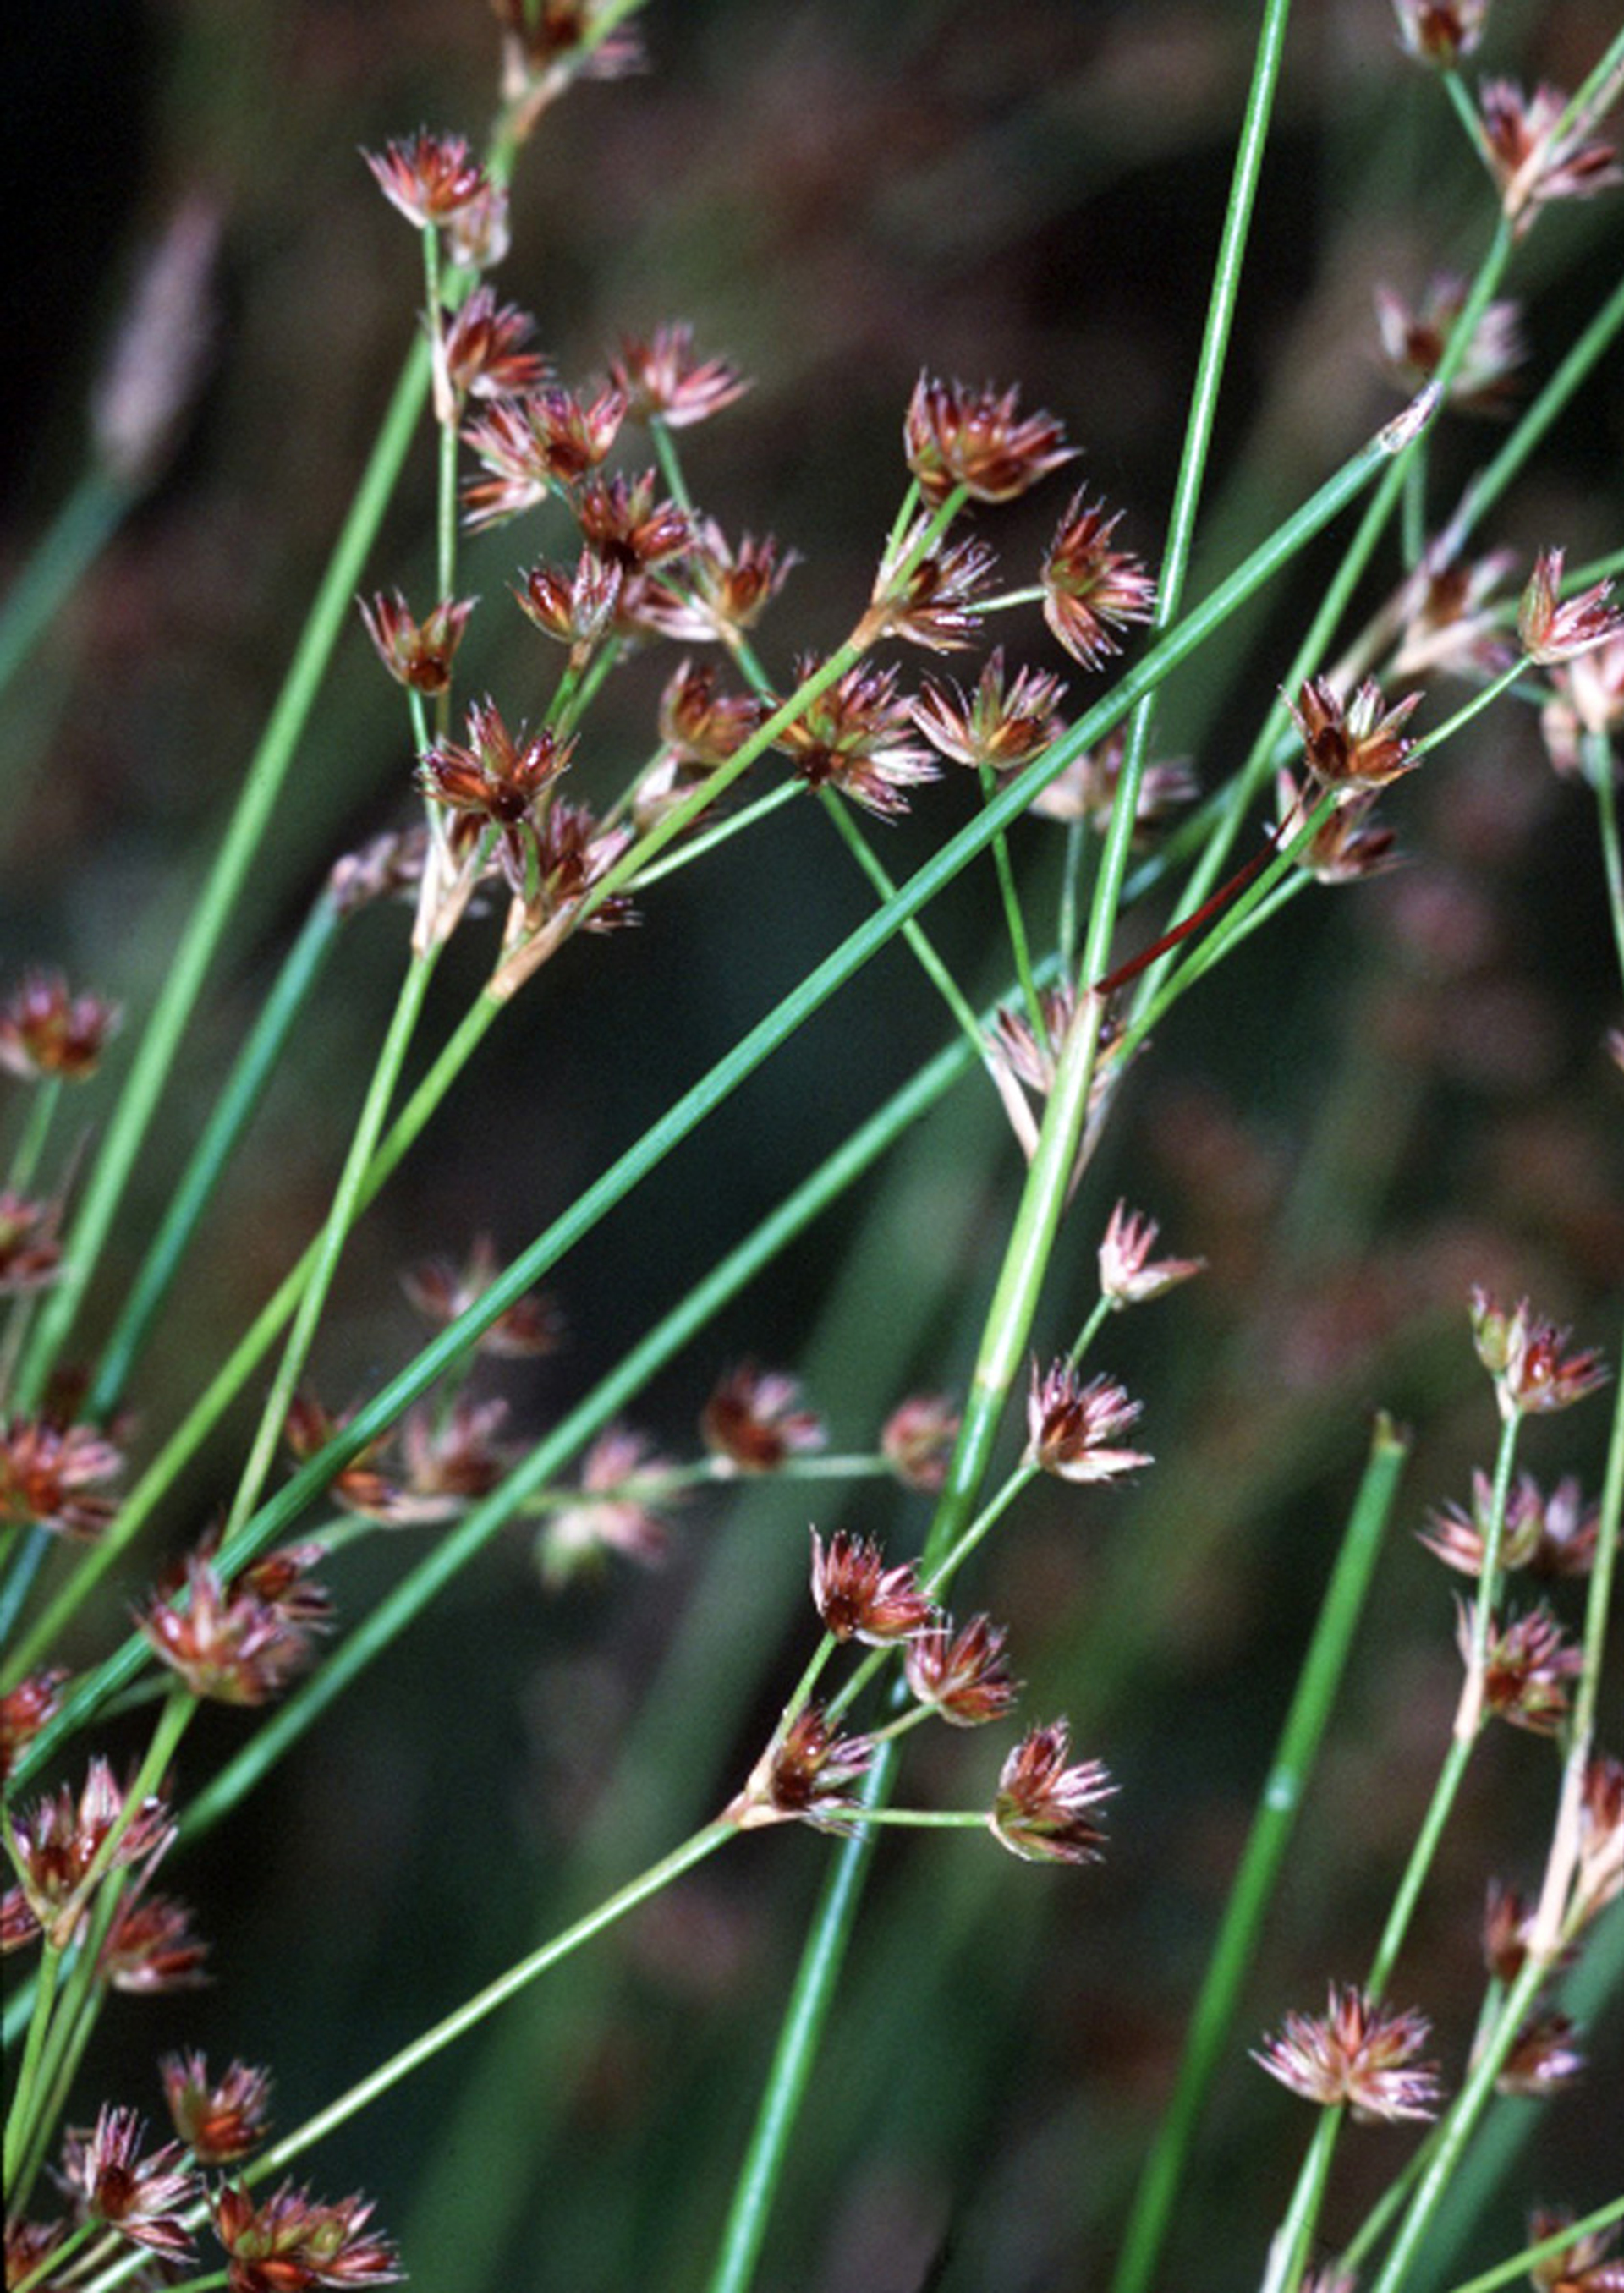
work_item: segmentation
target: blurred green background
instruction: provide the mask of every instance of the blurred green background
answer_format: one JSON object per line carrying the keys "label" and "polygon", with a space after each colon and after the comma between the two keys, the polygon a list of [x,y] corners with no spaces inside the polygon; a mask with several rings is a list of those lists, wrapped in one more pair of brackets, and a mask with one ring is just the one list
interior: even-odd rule
{"label": "blurred green background", "polygon": [[[1310,2117],[1245,2061],[1245,2046],[1366,1962],[1445,1739],[1457,1688],[1450,1584],[1409,1533],[1490,1462],[1492,1397],[1469,1355],[1465,1297],[1474,1280],[1613,1347],[1624,1266],[1615,980],[1588,798],[1551,774],[1531,716],[1512,707],[1402,787],[1391,812],[1409,863],[1377,885],[1300,903],[1165,1025],[1072,1213],[1038,1342],[1068,1343],[1092,1299],[1092,1248],[1123,1191],[1210,1272],[1108,1332],[1157,1468],[1125,1491],[1038,1485],[978,1567],[963,1602],[1008,1621],[1028,1718],[1065,1711],[1122,1785],[1103,1869],[1025,1870],[975,1837],[887,1841],[760,2276],[769,2293],[914,2293],[947,2242],[939,2284],[983,2293],[1100,2286],[1378,1406],[1417,1435],[1388,1559],[1163,2281],[1255,2282]],[[919,371],[1019,383],[1084,449],[1082,474],[1154,563],[1174,470],[1257,12],[1245,4],[654,0],[648,69],[550,114],[523,160],[499,275],[569,381],[598,369],[620,332],[690,320],[755,379],[739,406],[686,434],[695,498],[731,531],[769,530],[802,555],[761,648],[786,677],[792,653],[836,642],[864,600],[902,484],[902,409]],[[259,726],[415,323],[418,252],[357,149],[424,126],[478,134],[493,99],[495,28],[478,0],[157,0],[74,12],[26,4],[5,161],[20,256],[8,298],[0,559],[13,569],[72,481],[84,401],[139,244],[200,188],[224,219],[222,330],[212,381],[169,477],[119,537],[7,701],[0,955],[149,1003]],[[85,2113],[104,2095],[155,2106],[162,2046],[273,2067],[287,2127],[732,1794],[809,1648],[808,1518],[881,1535],[895,1555],[922,1536],[926,1505],[866,1490],[751,1489],[689,1507],[659,1573],[544,1593],[517,1527],[174,1879],[213,1938],[215,1986],[107,2030]],[[322,2192],[363,2186],[420,2288],[524,2293],[697,2283],[710,2253],[828,1843],[798,1832],[746,1841],[337,2137],[311,2162]],[[866,912],[869,897],[813,806],[644,903],[642,928],[572,947],[525,996],[355,1241],[315,1374],[337,1406],[374,1390],[418,1342],[395,1270],[429,1248],[459,1256],[482,1230],[508,1256]],[[1400,55],[1386,0],[1304,0],[1292,33],[1221,423],[1201,564],[1215,574],[1399,402],[1376,359],[1370,291],[1476,258],[1490,200],[1440,94]],[[637,1422],[691,1455],[696,1410],[741,1355],[795,1367],[847,1450],[908,1390],[962,1387],[1019,1180],[991,1093],[970,1086],[646,1396]],[[946,1034],[940,1010],[898,944],[559,1270],[571,1341],[502,1381],[522,1430],[540,1430]],[[373,911],[350,934],[134,1396],[143,1456],[319,1221],[404,936],[403,911]],[[398,701],[357,626],[344,643],[118,1237],[133,1266],[224,1060],[335,854],[409,815],[410,755]],[[1480,1984],[1478,1915],[1490,1873],[1530,1882],[1555,1762],[1529,1738],[1490,1738],[1400,1973],[1457,2077]],[[1211,788],[1239,760],[1334,560],[1336,535],[1219,656],[1165,690],[1158,752],[1190,756]],[[1616,357],[1505,506],[1492,539],[1574,561],[1617,545],[1624,378]],[[1620,2047],[1615,2011],[1596,2031],[1589,2086],[1534,2119],[1527,2151],[1462,2253],[1492,2257],[1517,2238],[1524,2203],[1613,2195]],[[1540,223],[1516,271],[1537,381],[1619,274],[1618,195]],[[560,531],[509,529],[470,544],[464,572],[483,600],[464,660],[512,720],[544,706],[556,660],[508,604],[506,587]],[[1571,86],[1614,28],[1616,11],[1498,1],[1486,61]],[[575,772],[605,801],[652,743],[661,655],[615,680]],[[1003,984],[991,870],[977,870],[928,919],[978,993]],[[367,578],[427,597],[433,452],[425,440]],[[914,1739],[903,1795],[973,1804],[1006,1743]],[[1409,2138],[1382,2130],[1344,2143],[1328,2228],[1351,2233]],[[1533,1430],[1528,1461],[1595,1488],[1606,1405]],[[1063,480],[978,528],[1030,579],[1067,496]],[[415,1550],[410,1533],[364,1542],[330,1572],[341,1609],[361,1613]],[[894,874],[970,815],[966,775],[883,834]],[[231,1486],[228,1442],[161,1526],[168,1548],[197,1534]],[[1493,435],[1462,420],[1441,435],[1435,501],[1447,505]],[[430,1041],[483,976],[477,931],[444,967]],[[208,1718],[186,1743],[183,1795],[241,1738]],[[1015,840],[1029,880],[1052,880],[1060,831],[1031,822]],[[133,1565],[82,1647],[97,1653],[146,1579]],[[1090,680],[1013,619],[1016,657]]]}

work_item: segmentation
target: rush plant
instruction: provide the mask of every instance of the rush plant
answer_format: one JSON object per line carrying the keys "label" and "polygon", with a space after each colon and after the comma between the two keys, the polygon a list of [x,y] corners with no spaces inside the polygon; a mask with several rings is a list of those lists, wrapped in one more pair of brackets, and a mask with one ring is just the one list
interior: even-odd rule
{"label": "rush plant", "polygon": [[[1624,1470],[1617,1389],[1624,908],[1614,752],[1624,716],[1616,98],[1624,35],[1584,7],[1355,6],[1329,66],[1278,0],[1204,12],[905,12],[737,10],[495,0],[494,120],[398,121],[352,170],[343,212],[389,223],[375,276],[401,360],[365,447],[284,450],[353,487],[298,516],[329,552],[252,754],[210,757],[195,837],[118,930],[125,829],[74,701],[152,581],[192,401],[230,401],[233,344],[212,283],[232,217],[193,199],[150,255],[95,391],[89,464],[0,608],[0,733],[16,778],[0,1052],[10,1090],[0,1220],[0,1768],[5,1781],[6,2293],[352,2286],[994,2289],[1618,2287],[1624,1791],[1613,1618]],[[1160,445],[1133,498],[1128,320],[1093,314],[1034,386],[915,345],[800,393],[710,339],[750,202],[704,214],[692,107],[748,80],[708,39],[775,58],[783,133],[760,152],[758,212],[832,180],[828,139],[913,117],[1042,28],[1099,131],[1122,88],[1125,182],[1088,195],[1131,223],[1157,102],[1206,64],[1200,305],[1157,380]],[[1067,109],[1036,74],[1008,121],[919,161],[930,234],[985,229],[1003,163],[1064,173]],[[582,265],[678,281],[585,354],[508,280],[577,233]],[[1328,276],[1274,320],[1269,388],[1248,390],[1248,302],[1314,255]],[[1323,240],[1291,181],[1312,117],[1331,192]],[[820,536],[809,504],[849,453],[859,481]],[[53,892],[69,816],[87,924]],[[715,125],[743,181],[763,116]],[[1335,146],[1339,102],[1391,163]],[[895,74],[882,102],[837,44]],[[840,300],[810,258],[795,293]]]}

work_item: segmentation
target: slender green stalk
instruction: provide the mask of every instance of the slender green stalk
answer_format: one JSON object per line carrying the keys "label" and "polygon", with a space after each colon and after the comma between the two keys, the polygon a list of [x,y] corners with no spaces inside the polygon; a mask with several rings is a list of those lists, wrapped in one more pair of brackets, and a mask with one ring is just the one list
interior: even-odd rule
{"label": "slender green stalk", "polygon": [[32,1091],[22,1132],[12,1154],[6,1183],[9,1189],[20,1194],[26,1193],[31,1183],[62,1098],[62,1077],[56,1075],[42,1076]]}
{"label": "slender green stalk", "polygon": [[[1364,1987],[1371,2000],[1383,2000],[1483,1724],[1482,1687],[1491,1613],[1499,1571],[1499,1557],[1520,1422],[1514,1412],[1503,1422],[1474,1620],[1472,1645],[1466,1657],[1466,1680],[1450,1742],[1387,1916]],[[1327,2111],[1311,2152],[1316,2192],[1311,2199],[1303,2186],[1310,2173],[1307,2160],[1293,2203],[1308,2208],[1303,2218],[1304,2237],[1312,2234],[1344,2111]]]}
{"label": "slender green stalk", "polygon": [[[1417,442],[1412,437],[1401,450],[1376,486],[1358,529],[1338,566],[1282,683],[1284,692],[1294,693],[1327,654],[1336,631],[1391,519],[1404,484],[1408,453]],[[1283,700],[1271,708],[1231,785],[1230,804],[1193,871],[1175,912],[1175,920],[1196,911],[1217,882],[1251,798],[1271,767],[1275,748],[1288,723]],[[1468,350],[1473,332],[1502,280],[1512,249],[1511,228],[1503,216],[1498,218],[1491,241],[1451,333],[1432,385],[1431,405],[1434,415]],[[1159,992],[1166,960],[1147,972],[1135,1004],[1134,1017],[1139,1021]]]}
{"label": "slender green stalk", "polygon": [[23,666],[50,623],[77,587],[138,497],[100,464],[93,464],[84,474],[31,555],[0,609],[0,694]]}
{"label": "slender green stalk", "polygon": [[34,1406],[78,1312],[180,1048],[207,971],[231,921],[313,709],[331,653],[350,613],[353,592],[417,427],[429,380],[429,346],[418,340],[409,354],[369,460],[216,856],[150,1016],[69,1236],[63,1278],[47,1300],[24,1368],[23,1406]]}
{"label": "slender green stalk", "polygon": [[124,1397],[134,1362],[163,1306],[188,1248],[313,992],[343,920],[329,892],[325,889],[313,904],[261,1007],[100,1356],[84,1411],[90,1422],[102,1422]]}
{"label": "slender green stalk", "polygon": [[1429,2161],[1382,2266],[1371,2283],[1371,2293],[1399,2293],[1486,2107],[1491,2101],[1500,2070],[1550,1973],[1548,1963],[1530,1954],[1502,2001],[1497,2030],[1478,2053],[1463,2086],[1442,2120]]}
{"label": "slender green stalk", "polygon": [[[977,1016],[922,927],[913,921],[904,928],[905,941],[978,1057],[985,1057],[985,1037]],[[833,790],[820,790],[824,811],[859,866],[883,901],[889,902],[897,894],[895,882],[868,843],[850,808]]]}
{"label": "slender green stalk", "polygon": [[9,2204],[20,2201],[24,2153],[38,2114],[36,2096],[43,2088],[42,2070],[62,1966],[63,1952],[45,1938],[22,2058],[19,2062],[5,2124],[4,2151],[4,2180]]}
{"label": "slender green stalk", "polygon": [[663,1891],[738,1835],[733,1823],[719,1820],[705,1827],[547,1943],[527,1956],[270,2149],[244,2175],[245,2183],[256,2183],[279,2171],[442,2052],[539,1978],[629,1912]]}
{"label": "slender green stalk", "polygon": [[1498,2293],[1498,2288],[1513,2282],[1521,2283],[1535,2274],[1537,2264],[1554,2258],[1579,2240],[1602,2233],[1624,2217],[1624,2195],[1578,2218],[1505,2261],[1449,2289],[1449,2293]]}
{"label": "slender green stalk", "polygon": [[[705,2293],[747,2293],[762,2248],[782,2167],[817,2054],[855,1924],[857,1907],[875,1839],[871,1827],[840,1842],[820,1892],[733,2195]],[[897,1757],[894,1747],[886,1746],[878,1754],[857,1796],[864,1806],[878,1806],[887,1796]]]}
{"label": "slender green stalk", "polygon": [[1324,2199],[1335,2143],[1345,2111],[1341,2107],[1323,2111],[1306,2154],[1285,2216],[1272,2241],[1262,2293],[1295,2293],[1304,2272],[1317,2221]]}
{"label": "slender green stalk", "polygon": [[433,950],[409,963],[388,1032],[371,1078],[311,1270],[225,1524],[225,1542],[239,1531],[256,1504],[283,1433],[295,1390],[304,1372],[340,1257],[366,1200],[366,1181],[440,952]]}
{"label": "slender green stalk", "polygon": [[1586,734],[1583,741],[1585,772],[1596,793],[1609,914],[1620,973],[1624,976],[1624,855],[1620,847],[1612,745],[1605,734]]}
{"label": "slender green stalk", "polygon": [[1624,280],[1620,282],[1569,349],[1528,407],[1523,409],[1492,459],[1473,480],[1456,526],[1462,543],[1507,490],[1624,328]]}
{"label": "slender green stalk", "polygon": [[1154,2279],[1177,2203],[1180,2179],[1224,2050],[1332,1706],[1344,1673],[1408,1453],[1408,1444],[1388,1418],[1378,1418],[1368,1459],[1200,1990],[1190,2020],[1177,2082],[1140,2178],[1110,2293],[1142,2293]]}

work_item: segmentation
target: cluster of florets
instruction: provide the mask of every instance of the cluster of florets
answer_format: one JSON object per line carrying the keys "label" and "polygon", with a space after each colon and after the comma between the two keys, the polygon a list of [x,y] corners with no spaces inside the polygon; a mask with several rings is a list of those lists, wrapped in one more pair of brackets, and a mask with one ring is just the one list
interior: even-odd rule
{"label": "cluster of florets", "polygon": [[[829,1706],[804,1695],[793,1704],[727,1814],[743,1829],[797,1819],[837,1830],[882,1819],[858,1795],[881,1742],[933,1715],[961,1730],[1005,1719],[1014,1708],[1019,1689],[1008,1668],[1005,1631],[982,1613],[961,1626],[936,1603],[936,1586],[915,1562],[889,1563],[876,1541],[840,1529],[827,1540],[812,1529],[810,1592],[830,1649],[853,1641],[899,1654],[911,1708],[874,1735],[842,1735],[838,1721],[876,1659],[868,1658],[853,1686]],[[991,1811],[980,1817],[1004,1847],[1026,1860],[1083,1863],[1098,1860],[1104,1840],[1096,1812],[1115,1788],[1100,1762],[1071,1761],[1068,1725],[1062,1720],[1032,1728],[1003,1763]],[[1075,1358],[1062,1357],[1044,1373],[1034,1364],[1028,1406],[1028,1442],[1019,1476],[1042,1471],[1076,1484],[1109,1481],[1152,1462],[1121,1438],[1137,1421],[1141,1406],[1108,1375],[1084,1377]],[[1099,1248],[1100,1316],[1154,1299],[1200,1271],[1202,1260],[1153,1257],[1158,1233],[1155,1221],[1117,1203]],[[889,1455],[913,1451],[919,1433],[927,1434],[939,1462],[922,1486],[938,1486],[955,1421],[943,1401],[907,1403],[892,1419],[882,1445]],[[756,1379],[757,1407],[770,1410],[771,1438],[783,1444],[799,1398],[792,1384]],[[722,1389],[736,1408],[737,1381]]]}
{"label": "cluster of florets", "polygon": [[233,2293],[313,2293],[315,2288],[384,2284],[400,2278],[394,2247],[368,2228],[373,2208],[359,2197],[321,2205],[287,2182],[257,2208],[240,2181],[209,2185],[204,2168],[239,2166],[264,2139],[267,2124],[269,2074],[237,2061],[219,2080],[211,2080],[203,2054],[167,2055],[159,2067],[175,2138],[150,2147],[145,2121],[134,2108],[103,2105],[93,2127],[67,2131],[55,2178],[72,2208],[71,2217],[41,2221],[11,2216],[4,2230],[7,2284],[72,2282],[54,2266],[74,2259],[81,2274],[87,2232],[100,2240],[89,2251],[103,2261],[119,2243],[152,2257],[168,2272],[160,2283],[198,2266],[196,2231],[207,2220],[226,2261],[225,2281]]}
{"label": "cluster of florets", "polygon": [[[475,600],[445,596],[419,616],[398,592],[365,601],[361,612],[381,660],[418,708],[432,698],[443,711],[434,739],[419,735],[418,780],[432,814],[418,911],[421,944],[447,936],[487,875],[504,877],[512,903],[495,990],[508,994],[572,931],[629,922],[635,839],[692,827],[759,752],[776,748],[800,780],[891,820],[949,759],[1007,773],[1035,760],[1060,733],[1058,679],[991,656],[972,698],[935,685],[917,699],[903,689],[898,667],[865,657],[884,639],[947,652],[979,636],[995,563],[986,543],[950,530],[965,506],[1009,502],[1076,456],[1055,417],[1019,412],[1017,393],[921,378],[904,418],[904,447],[917,514],[898,522],[844,658],[826,673],[816,656],[800,659],[792,699],[773,693],[744,641],[796,560],[769,536],[731,541],[713,519],[671,496],[656,469],[616,473],[608,466],[629,427],[651,425],[665,437],[722,411],[747,385],[726,359],[700,356],[684,323],[621,339],[602,376],[568,388],[531,344],[532,321],[482,282],[429,315],[437,414],[480,465],[461,495],[467,525],[488,529],[554,504],[574,523],[576,552],[532,565],[515,591],[520,607],[544,636],[567,648],[572,686],[598,656],[661,641],[726,646],[748,669],[755,690],[733,693],[685,660],[661,701],[662,748],[607,825],[558,794],[578,748],[573,721],[514,726],[488,696],[469,707],[464,740],[449,737],[443,710]],[[1043,611],[1053,636],[1085,668],[1096,668],[1155,607],[1154,584],[1138,559],[1115,545],[1122,514],[1077,493],[1062,517],[1039,571]],[[443,236],[453,261],[474,270],[493,258],[469,249],[466,219],[485,215],[495,193],[460,138],[420,135],[369,161],[384,193],[418,228]]]}
{"label": "cluster of florets", "polygon": [[[963,1730],[1003,1719],[1013,1710],[1019,1689],[1008,1669],[1005,1631],[982,1614],[961,1627],[934,1603],[914,1562],[888,1565],[876,1542],[839,1530],[826,1543],[812,1530],[812,1600],[831,1641],[900,1651],[914,1721],[933,1715]],[[742,1830],[796,1819],[836,1831],[850,1829],[865,1813],[857,1790],[873,1765],[879,1737],[840,1734],[836,1709],[808,1700],[785,1717],[727,1814]],[[1068,1728],[1063,1720],[1031,1730],[1003,1763],[991,1811],[983,1819],[1002,1844],[1024,1860],[1084,1863],[1099,1860],[1104,1841],[1095,1811],[1115,1789],[1100,1762],[1070,1762]],[[897,1733],[907,1719],[883,1732]]]}

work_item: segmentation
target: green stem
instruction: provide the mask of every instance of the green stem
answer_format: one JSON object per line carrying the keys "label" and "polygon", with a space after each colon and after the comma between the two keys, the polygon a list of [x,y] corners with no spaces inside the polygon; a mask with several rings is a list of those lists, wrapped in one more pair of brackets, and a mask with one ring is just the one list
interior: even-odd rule
{"label": "green stem", "polygon": [[256,1504],[283,1434],[291,1399],[304,1370],[343,1250],[367,1200],[367,1179],[438,957],[437,948],[415,958],[409,963],[386,1041],[376,1065],[327,1220],[316,1245],[315,1257],[227,1519],[223,1538],[228,1542],[239,1532]]}
{"label": "green stem", "polygon": [[[1046,1020],[1033,977],[1029,941],[1017,889],[1006,835],[1001,834],[993,841],[992,855],[1017,980],[1034,1042],[1041,1054],[1050,1049]],[[997,776],[991,767],[983,764],[978,774],[984,800],[996,791]]]}
{"label": "green stem", "polygon": [[1286,2214],[1271,2244],[1268,2264],[1263,2284],[1263,2293],[1295,2293],[1302,2278],[1328,2183],[1332,2157],[1344,2113],[1341,2108],[1323,2110],[1302,2165]]}
{"label": "green stem", "polygon": [[1534,2276],[1536,2283],[1543,2281],[1535,2274],[1537,2265],[1557,2257],[1579,2240],[1600,2234],[1624,2218],[1624,2195],[1557,2229],[1550,2235],[1493,2267],[1450,2288],[1449,2293],[1498,2293],[1498,2288]]}
{"label": "green stem", "polygon": [[1428,2163],[1378,2275],[1372,2281],[1370,2293],[1399,2293],[1422,2242],[1449,2186],[1480,2119],[1491,2100],[1500,2070],[1549,1974],[1549,1963],[1531,1953],[1505,1995],[1495,2035],[1482,2047],[1461,2089],[1441,2122]]}
{"label": "green stem", "polygon": [[[706,2282],[706,2293],[747,2293],[760,2253],[783,2163],[817,2054],[856,1919],[856,1909],[874,1840],[872,1826],[841,1840],[820,1893],[721,2234],[717,2257]],[[884,1802],[897,1758],[893,1747],[883,1747],[864,1780],[859,1806],[870,1809]]]}
{"label": "green stem", "polygon": [[16,675],[58,612],[72,594],[139,496],[97,464],[87,468],[28,560],[0,611],[0,693]]}
{"label": "green stem", "polygon": [[8,2207],[22,2204],[26,2192],[22,2179],[23,2159],[38,2117],[47,2037],[51,2027],[63,1955],[46,1937],[44,1943],[26,2040],[7,2111],[4,2148],[4,2178]]}
{"label": "green stem", "polygon": [[12,1154],[6,1183],[9,1190],[25,1195],[31,1184],[61,1098],[63,1085],[61,1075],[43,1075],[31,1094],[22,1133]]}
{"label": "green stem", "polygon": [[637,892],[675,872],[755,825],[757,822],[805,793],[805,783],[792,778],[785,780],[742,809],[698,833],[638,873],[631,887]]}
{"label": "green stem", "polygon": [[1611,740],[1604,733],[1585,733],[1582,745],[1584,770],[1596,794],[1610,920],[1620,972],[1624,976],[1624,857],[1620,849],[1613,753]]}
{"label": "green stem", "polygon": [[290,1035],[317,983],[343,919],[326,889],[315,902],[266,997],[205,1128],[102,1353],[84,1410],[91,1422],[102,1422],[124,1395],[134,1362],[169,1292],[179,1265],[284,1052]]}
{"label": "green stem", "polygon": [[63,1280],[51,1294],[37,1327],[25,1373],[26,1406],[36,1402],[77,1314],[191,1017],[201,987],[266,834],[336,643],[351,611],[353,595],[418,424],[430,377],[429,345],[418,340],[409,354],[381,428],[207,882],[166,976],[69,1236]]}
{"label": "green stem", "polygon": [[276,2173],[442,2052],[540,1977],[624,1916],[670,1886],[738,1834],[733,1823],[719,1820],[707,1826],[548,1942],[520,1961],[283,2139],[272,2145],[243,2176],[250,2185]]}
{"label": "green stem", "polygon": [[[904,928],[904,941],[946,1006],[963,1035],[980,1058],[986,1055],[986,1037],[976,1014],[922,927],[912,921]],[[888,902],[896,896],[897,885],[868,843],[850,808],[833,790],[820,790],[825,813],[858,865],[882,900]]]}
{"label": "green stem", "polygon": [[1156,2274],[1177,2203],[1180,2179],[1232,2030],[1239,2000],[1335,1699],[1344,1674],[1408,1453],[1408,1442],[1384,1415],[1377,1420],[1369,1456],[1197,2001],[1189,2022],[1176,2086],[1141,2173],[1109,2293],[1143,2293]]}

